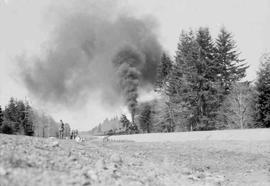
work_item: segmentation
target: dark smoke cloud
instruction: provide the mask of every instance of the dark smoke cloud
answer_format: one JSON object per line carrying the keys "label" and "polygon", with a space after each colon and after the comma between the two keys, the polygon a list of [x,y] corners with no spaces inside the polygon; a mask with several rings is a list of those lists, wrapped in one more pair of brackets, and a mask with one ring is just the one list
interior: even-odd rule
{"label": "dark smoke cloud", "polygon": [[125,99],[125,103],[126,103],[131,114],[132,121],[134,124],[134,118],[137,105],[138,91],[139,82],[141,74],[142,73],[138,70],[141,65],[145,66],[145,58],[139,52],[134,49],[127,46],[127,47],[121,50],[120,51],[116,56],[113,61],[115,65],[118,70],[118,74],[120,79],[119,84],[122,91]]}
{"label": "dark smoke cloud", "polygon": [[[69,9],[64,6],[60,6],[63,10],[58,14],[58,8],[51,9],[57,17],[54,29],[43,55],[34,57],[34,60],[21,58],[20,61],[32,61],[31,65],[26,66],[22,71],[23,80],[27,88],[33,95],[41,100],[62,105],[73,105],[85,103],[91,94],[100,94],[105,103],[114,104],[120,102],[123,97],[130,108],[134,104],[127,100],[134,96],[134,101],[138,97],[137,92],[138,88],[143,88],[152,85],[155,79],[157,65],[159,62],[162,50],[161,46],[158,41],[156,31],[156,23],[151,19],[146,18],[142,19],[122,14],[115,8],[110,7],[103,1],[89,1],[89,3],[72,3],[73,9]],[[127,77],[136,76],[136,78],[127,78],[130,79],[124,82],[122,76]],[[127,84],[134,84],[133,88],[130,87],[126,88]]]}

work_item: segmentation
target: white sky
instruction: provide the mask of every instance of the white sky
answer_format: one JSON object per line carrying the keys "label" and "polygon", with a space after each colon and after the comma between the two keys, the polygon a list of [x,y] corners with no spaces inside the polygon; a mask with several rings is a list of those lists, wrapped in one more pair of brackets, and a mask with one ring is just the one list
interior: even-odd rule
{"label": "white sky", "polygon": [[[246,61],[250,67],[247,72],[247,80],[255,80],[260,56],[265,52],[270,51],[270,0],[121,0],[121,6],[134,14],[138,16],[151,15],[155,17],[159,24],[160,41],[166,50],[173,56],[181,29],[197,28],[200,26],[208,26],[214,37],[220,28],[224,26],[233,33],[239,49],[242,52],[241,57],[246,59]],[[21,99],[28,98],[34,106],[39,105],[33,96],[32,98],[27,91],[17,79],[15,57],[23,54],[30,55],[38,54],[42,45],[49,37],[51,28],[46,19],[48,12],[47,8],[51,0],[0,0],[0,104],[5,106],[11,96]],[[52,105],[44,105],[40,108],[53,115],[56,120],[62,119],[70,123],[72,127],[82,130],[88,130],[107,117],[111,117],[116,114],[120,114],[125,109],[121,108],[113,110],[104,108],[98,103],[96,98],[89,98],[91,104],[84,108],[75,112],[65,109],[54,108]]]}

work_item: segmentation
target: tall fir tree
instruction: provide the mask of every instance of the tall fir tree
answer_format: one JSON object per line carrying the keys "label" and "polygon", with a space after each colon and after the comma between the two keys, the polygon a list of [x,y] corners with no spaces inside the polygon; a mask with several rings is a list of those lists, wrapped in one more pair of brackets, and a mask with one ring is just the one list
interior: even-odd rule
{"label": "tall fir tree", "polygon": [[161,58],[160,63],[157,69],[157,77],[156,84],[155,88],[157,92],[159,92],[163,91],[164,88],[167,83],[169,75],[172,69],[172,65],[173,65],[172,61],[168,55],[164,53],[163,54]]}
{"label": "tall fir tree", "polygon": [[181,114],[186,118],[189,130],[208,130],[215,129],[217,113],[225,97],[229,92],[233,84],[243,78],[248,67],[243,60],[239,59],[239,54],[236,49],[236,45],[231,33],[228,33],[225,29],[221,29],[220,34],[214,43],[208,28],[199,28],[197,32],[182,32],[178,45],[175,63],[173,64],[172,71],[170,74],[168,83],[166,86],[166,92],[170,99],[171,103],[177,104],[181,108],[184,110]]}
{"label": "tall fir tree", "polygon": [[13,122],[16,122],[19,116],[18,117],[18,113],[16,107],[16,102],[14,98],[12,96],[9,101],[9,103],[7,107],[5,109],[5,113],[4,111],[5,117],[6,119]]}
{"label": "tall fir tree", "polygon": [[195,66],[196,61],[198,58],[198,52],[197,54],[198,49],[197,45],[195,41],[195,37],[192,31],[188,33],[182,31],[179,41],[176,53],[176,57],[175,62],[172,67],[172,71],[170,74],[168,83],[166,86],[166,92],[172,102],[179,103],[183,101],[187,101],[189,97],[186,93],[190,95],[191,94],[188,93],[192,91],[188,88],[191,88],[191,84],[187,83],[197,74]]}
{"label": "tall fir tree", "polygon": [[238,81],[242,79],[246,74],[246,70],[248,67],[244,61],[244,60],[239,57],[240,53],[237,51],[237,47],[236,43],[233,39],[233,35],[224,28],[222,28],[215,42],[216,44],[216,50],[215,54],[216,59],[218,62],[218,70],[219,68],[218,78],[220,83],[221,89],[221,95],[225,95],[229,94],[233,84]]}
{"label": "tall fir tree", "polygon": [[178,110],[179,113],[172,112],[173,116],[180,114],[189,121],[186,127],[191,131],[194,127],[195,123],[191,121],[191,117],[195,114],[194,112],[196,108],[196,92],[192,90],[194,85],[193,81],[197,74],[196,63],[198,59],[198,46],[196,40],[195,35],[192,31],[188,32],[182,31],[177,48],[176,54],[175,63],[172,68],[172,71],[170,75],[168,84],[166,86],[166,93],[169,98],[168,104],[172,109],[172,105],[180,105],[188,111],[182,113],[182,110]]}
{"label": "tall fir tree", "polygon": [[197,92],[197,112],[196,110],[197,118],[197,122],[196,129],[201,130],[209,130],[215,128],[215,118],[218,107],[216,80],[218,69],[218,65],[215,58],[215,48],[214,43],[211,36],[208,28],[199,28],[196,36],[196,40],[199,46],[198,59],[196,65],[197,73],[197,77],[195,78],[196,84],[195,89]]}
{"label": "tall fir tree", "polygon": [[[169,98],[167,102],[168,108],[172,108],[172,105],[181,105],[187,108],[188,112],[183,115],[182,110],[178,110],[179,114],[173,111],[175,110],[171,109],[170,110],[169,120],[175,122],[174,119],[176,115],[180,114],[189,121],[189,117],[192,113],[194,109],[195,105],[194,101],[196,96],[192,90],[192,85],[190,80],[196,75],[196,69],[194,64],[198,57],[197,53],[198,49],[197,44],[195,41],[195,34],[191,31],[187,33],[187,32],[182,31],[177,48],[175,62],[172,67],[172,70],[170,74],[168,79],[168,83],[166,84],[165,93]],[[188,125],[187,128],[191,128]],[[172,124],[175,125],[175,123]]]}
{"label": "tall fir tree", "polygon": [[260,69],[258,73],[258,78],[256,83],[257,97],[257,118],[258,126],[260,127],[264,127],[269,128],[270,126],[270,54],[265,54],[262,58],[261,68]]}
{"label": "tall fir tree", "polygon": [[217,93],[216,80],[218,67],[215,58],[215,49],[213,41],[209,32],[208,28],[200,28],[195,35],[191,30],[189,33],[182,32],[178,45],[178,49],[176,53],[176,60],[168,86],[169,93],[174,103],[180,104],[184,114],[189,123],[187,127],[191,130],[209,130],[214,128],[214,120],[217,107]]}
{"label": "tall fir tree", "polygon": [[151,115],[152,111],[151,110],[151,106],[148,104],[144,105],[144,106],[139,116],[139,119],[140,129],[145,132],[150,133],[152,121],[151,120]]}
{"label": "tall fir tree", "polygon": [[13,97],[11,97],[8,105],[5,109],[4,116],[6,120],[6,124],[5,125],[10,127],[11,129],[12,127],[12,132],[16,134],[23,134],[23,128],[21,124],[21,117],[22,117],[20,112],[19,111],[17,103],[17,99],[16,101]]}

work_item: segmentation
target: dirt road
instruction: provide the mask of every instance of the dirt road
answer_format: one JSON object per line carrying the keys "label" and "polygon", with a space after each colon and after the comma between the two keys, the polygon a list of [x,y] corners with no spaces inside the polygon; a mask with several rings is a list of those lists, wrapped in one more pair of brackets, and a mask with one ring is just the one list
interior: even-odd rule
{"label": "dirt road", "polygon": [[140,143],[136,142],[110,142],[104,143],[98,139],[90,138],[87,141],[78,143],[70,140],[46,139],[32,137],[4,135],[0,135],[0,186],[21,186],[56,185],[124,185],[185,185],[270,185],[270,141],[257,141],[252,142],[242,141],[213,141],[171,142]]}

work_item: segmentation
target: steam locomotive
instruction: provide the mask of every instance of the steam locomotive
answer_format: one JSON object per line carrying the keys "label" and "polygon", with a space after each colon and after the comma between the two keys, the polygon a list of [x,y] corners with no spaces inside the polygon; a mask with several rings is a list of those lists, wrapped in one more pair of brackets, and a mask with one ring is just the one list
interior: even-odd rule
{"label": "steam locomotive", "polygon": [[114,135],[118,135],[133,134],[137,134],[139,133],[139,129],[138,129],[137,125],[130,125],[130,126],[126,128],[112,129],[108,131],[104,132],[104,134],[109,136]]}

